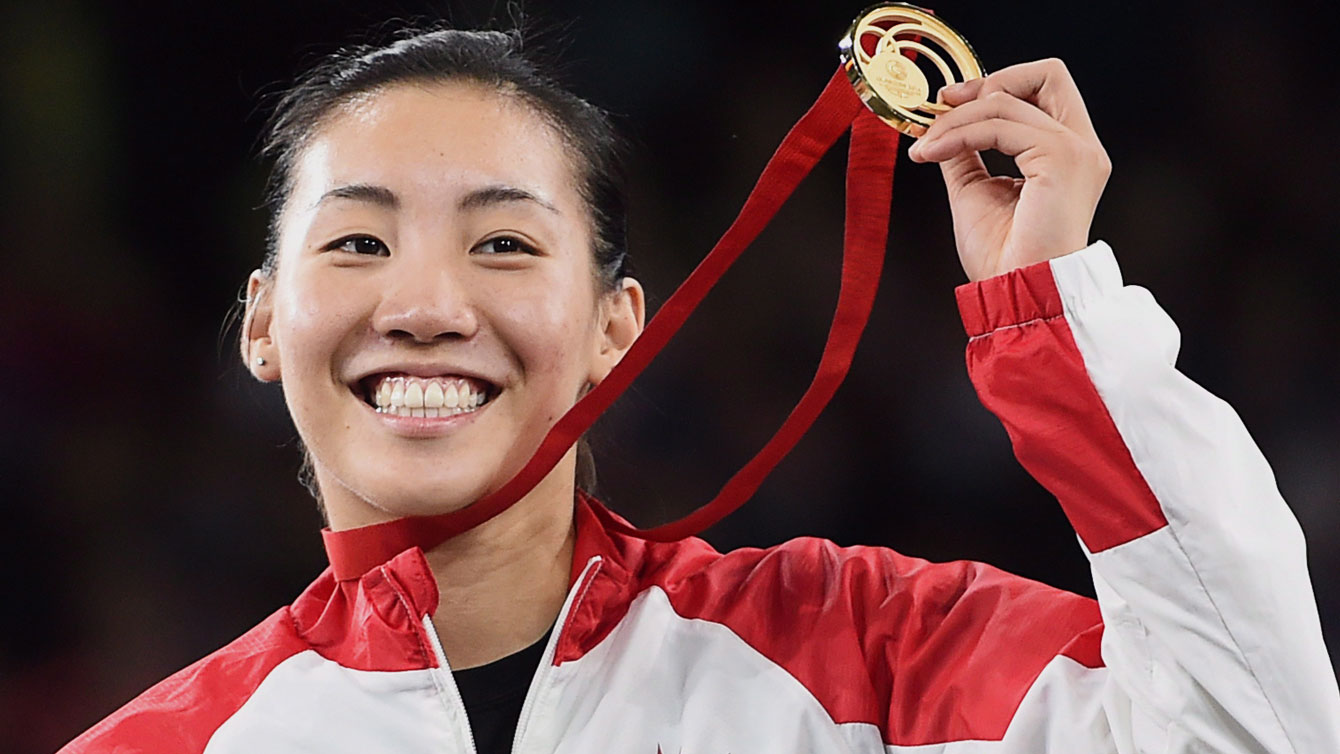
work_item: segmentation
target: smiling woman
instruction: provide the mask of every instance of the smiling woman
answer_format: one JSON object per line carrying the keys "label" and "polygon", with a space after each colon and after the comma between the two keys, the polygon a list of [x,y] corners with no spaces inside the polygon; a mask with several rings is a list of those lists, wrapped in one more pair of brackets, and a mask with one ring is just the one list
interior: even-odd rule
{"label": "smiling woman", "polygon": [[[159,684],[71,743],[65,752],[832,752],[989,754],[1011,752],[1334,751],[1340,748],[1340,698],[1329,672],[1296,524],[1238,416],[1174,369],[1178,331],[1145,290],[1124,286],[1110,247],[1087,238],[1110,167],[1070,74],[1056,60],[1018,65],[942,94],[952,106],[910,153],[944,169],[967,284],[958,289],[972,377],[982,401],[1003,420],[1022,464],[1059,499],[1093,566],[1098,602],[970,562],[931,564],[878,547],[841,547],[813,537],[721,554],[696,537],[662,544],[628,535],[620,519],[585,491],[573,449],[514,507],[425,551],[415,546],[374,561],[331,546],[331,566],[300,597],[236,641]],[[376,537],[382,522],[461,511],[500,487],[526,463],[551,427],[628,352],[644,328],[644,291],[628,273],[612,131],[604,114],[540,75],[511,33],[411,29],[392,45],[346,50],[315,68],[278,105],[266,151],[275,161],[269,253],[248,281],[240,354],[257,379],[280,383],[331,526],[347,543]],[[993,148],[1015,157],[1023,178],[990,176],[979,153]]]}
{"label": "smiling woman", "polygon": [[[310,453],[313,472],[331,525],[340,530],[405,516],[447,512],[468,505],[520,468],[553,422],[591,385],[599,382],[638,335],[643,317],[642,290],[632,278],[605,280],[593,255],[596,216],[581,191],[584,160],[567,147],[562,132],[524,99],[462,76],[386,83],[336,105],[312,125],[292,163],[292,176],[276,206],[273,261],[250,278],[242,348],[260,380],[282,380],[288,408]],[[570,499],[575,453],[535,495]],[[384,391],[386,399],[380,412],[373,398]]]}
{"label": "smiling woman", "polygon": [[[471,266],[477,269],[528,266],[518,253],[579,263],[588,254],[596,289],[610,295],[626,281],[640,320],[641,289],[630,279],[617,139],[605,114],[555,85],[519,54],[520,38],[496,32],[469,34],[446,30],[413,35],[383,49],[357,48],[317,66],[285,95],[273,116],[264,152],[275,160],[268,200],[271,218],[267,257],[249,284],[248,301],[260,300],[274,277],[287,232],[303,233],[287,243],[329,245],[327,250],[390,255],[389,234],[344,234],[333,240],[311,236],[359,218],[358,212],[382,214],[376,219],[405,221],[424,211],[452,224],[454,235],[474,253],[497,252],[502,258]],[[320,485],[315,458],[308,453],[303,475],[330,517],[329,486]],[[594,468],[587,445],[577,446],[578,487],[594,485]],[[491,400],[501,385],[477,374],[475,393]],[[565,269],[537,260],[529,284]],[[415,166],[417,174],[383,175],[397,165]],[[430,424],[401,422],[406,432],[432,431]],[[470,232],[494,224],[490,238],[469,238]],[[544,243],[526,239],[521,227],[544,233]],[[345,169],[371,180],[333,176],[331,169]],[[310,225],[295,231],[286,221],[291,214]],[[566,215],[544,194],[546,190],[565,203]],[[394,268],[413,274],[413,264],[397,263]],[[462,154],[476,158],[473,165],[456,162]],[[558,288],[581,296],[581,286]],[[475,225],[454,223],[459,216]],[[534,216],[538,207],[551,216]]]}

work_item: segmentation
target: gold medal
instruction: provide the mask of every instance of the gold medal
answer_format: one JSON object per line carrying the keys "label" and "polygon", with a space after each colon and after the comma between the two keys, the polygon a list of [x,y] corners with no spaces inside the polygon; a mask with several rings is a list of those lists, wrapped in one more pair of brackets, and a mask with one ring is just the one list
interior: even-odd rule
{"label": "gold medal", "polygon": [[949,107],[931,100],[934,91],[922,67],[906,54],[910,51],[924,57],[939,73],[944,86],[984,76],[982,66],[971,46],[958,32],[925,9],[905,3],[888,3],[869,8],[856,18],[839,44],[842,65],[858,95],[875,114],[901,132],[915,137],[923,135],[938,114],[948,111]]}

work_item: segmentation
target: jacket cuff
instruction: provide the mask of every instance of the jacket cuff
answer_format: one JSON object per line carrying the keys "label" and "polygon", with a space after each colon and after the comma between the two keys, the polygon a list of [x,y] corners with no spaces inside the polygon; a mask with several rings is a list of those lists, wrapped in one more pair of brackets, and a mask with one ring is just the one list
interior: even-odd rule
{"label": "jacket cuff", "polygon": [[[961,318],[969,338],[982,336],[999,329],[1064,316],[1065,309],[1078,310],[1087,301],[1122,285],[1121,275],[1110,247],[1104,241],[1097,241],[1084,249],[1053,259],[1013,270],[987,279],[958,286],[955,292]],[[1067,279],[1063,290],[1058,290],[1058,276]]]}

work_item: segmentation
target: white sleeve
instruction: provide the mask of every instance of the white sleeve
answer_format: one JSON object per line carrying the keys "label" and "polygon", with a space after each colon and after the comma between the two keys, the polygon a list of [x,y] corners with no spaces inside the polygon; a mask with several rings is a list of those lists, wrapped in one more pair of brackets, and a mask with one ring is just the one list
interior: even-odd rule
{"label": "white sleeve", "polygon": [[1047,751],[1089,751],[1096,731],[1107,740],[1099,750],[1125,752],[1275,752],[1333,754],[1340,751],[1340,694],[1322,636],[1307,569],[1302,532],[1277,488],[1272,471],[1233,409],[1176,370],[1179,330],[1146,289],[1124,285],[1111,248],[1100,242],[1076,253],[958,289],[959,304],[969,335],[968,368],[981,399],[1004,423],[1020,461],[1060,502],[1077,531],[1091,564],[1104,625],[1101,654],[1105,672],[1097,674],[1047,667],[1022,702],[1005,738],[1047,743]]}

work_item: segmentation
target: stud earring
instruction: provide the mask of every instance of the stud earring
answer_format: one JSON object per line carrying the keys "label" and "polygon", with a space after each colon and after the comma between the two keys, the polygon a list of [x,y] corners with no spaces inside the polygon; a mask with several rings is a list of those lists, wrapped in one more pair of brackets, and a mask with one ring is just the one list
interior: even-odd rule
{"label": "stud earring", "polygon": [[262,357],[257,356],[256,360],[256,364],[259,366],[263,366],[266,364],[266,360]]}

